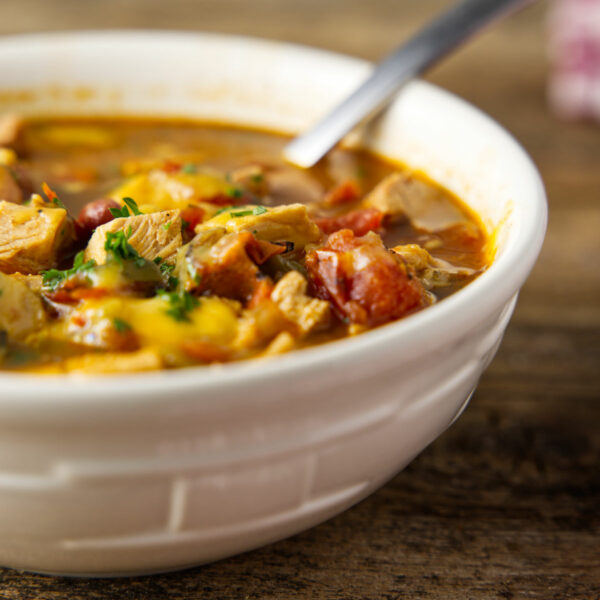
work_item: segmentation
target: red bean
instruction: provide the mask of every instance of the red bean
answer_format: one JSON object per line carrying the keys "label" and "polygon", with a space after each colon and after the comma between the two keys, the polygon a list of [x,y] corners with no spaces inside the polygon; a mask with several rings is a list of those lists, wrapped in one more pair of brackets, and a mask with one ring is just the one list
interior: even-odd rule
{"label": "red bean", "polygon": [[110,221],[114,218],[110,212],[110,208],[120,208],[120,206],[115,200],[108,198],[102,198],[88,203],[82,208],[76,221],[76,225],[79,232],[84,235],[90,235],[99,226]]}

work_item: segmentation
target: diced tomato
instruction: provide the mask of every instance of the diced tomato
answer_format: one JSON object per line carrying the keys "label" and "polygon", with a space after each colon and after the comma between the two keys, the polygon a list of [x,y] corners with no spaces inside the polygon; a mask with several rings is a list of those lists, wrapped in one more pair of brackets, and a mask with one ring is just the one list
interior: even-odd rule
{"label": "diced tomato", "polygon": [[330,234],[343,229],[348,229],[358,236],[362,236],[371,231],[380,231],[384,215],[379,211],[373,208],[366,208],[364,209],[358,209],[337,217],[326,217],[313,219],[319,227],[325,234]]}
{"label": "diced tomato", "polygon": [[325,246],[308,252],[305,263],[313,289],[318,297],[332,302],[339,316],[352,322],[372,326],[379,325],[398,318],[423,305],[424,291],[419,281],[408,272],[406,266],[387,250],[378,235],[371,233],[358,239],[350,229],[344,229],[330,235]]}
{"label": "diced tomato", "polygon": [[337,206],[354,202],[360,198],[361,194],[361,190],[359,184],[354,180],[348,180],[336,186],[328,192],[324,199],[324,203],[330,206]]}
{"label": "diced tomato", "polygon": [[78,287],[70,291],[71,297],[77,300],[84,299],[93,299],[102,298],[109,295],[110,291],[108,289],[99,287]]}
{"label": "diced tomato", "polygon": [[182,164],[171,160],[165,160],[162,166],[162,170],[166,173],[171,174],[177,173],[181,170]]}
{"label": "diced tomato", "polygon": [[181,217],[183,221],[185,221],[186,226],[184,231],[192,235],[194,234],[195,227],[203,222],[205,211],[200,207],[190,205],[186,208],[181,211]]}
{"label": "diced tomato", "polygon": [[75,298],[74,298],[70,292],[66,290],[60,289],[55,291],[49,292],[44,292],[44,296],[53,302],[61,304],[73,304],[79,301]]}
{"label": "diced tomato", "polygon": [[254,290],[253,294],[248,304],[248,308],[254,308],[263,301],[268,300],[271,296],[272,291],[274,287],[272,282],[269,278],[265,278],[260,280],[258,284]]}

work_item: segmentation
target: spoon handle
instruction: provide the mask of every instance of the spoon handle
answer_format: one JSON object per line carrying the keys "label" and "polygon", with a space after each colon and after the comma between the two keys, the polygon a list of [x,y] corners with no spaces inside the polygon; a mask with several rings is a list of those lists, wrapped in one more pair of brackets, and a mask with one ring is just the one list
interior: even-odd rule
{"label": "spoon handle", "polygon": [[531,0],[464,0],[437,18],[404,44],[387,56],[375,69],[365,82],[324,118],[308,131],[290,142],[284,149],[284,156],[289,162],[305,168],[313,165],[356,125],[376,115],[390,100],[399,87],[415,76],[423,72],[473,34],[497,19],[533,1]]}

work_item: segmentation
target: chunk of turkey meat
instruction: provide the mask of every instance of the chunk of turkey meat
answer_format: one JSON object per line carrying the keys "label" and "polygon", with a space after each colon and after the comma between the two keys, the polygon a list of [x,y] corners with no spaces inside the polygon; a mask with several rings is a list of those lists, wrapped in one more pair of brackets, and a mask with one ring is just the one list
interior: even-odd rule
{"label": "chunk of turkey meat", "polygon": [[427,290],[453,285],[474,275],[475,271],[469,268],[455,266],[445,260],[433,257],[427,250],[416,244],[407,244],[394,247],[392,251],[403,258],[406,263],[415,270],[416,275]]}
{"label": "chunk of turkey meat", "polygon": [[394,173],[383,179],[367,196],[363,201],[364,206],[375,208],[387,216],[389,220],[395,221],[407,218],[415,228],[429,232],[439,231],[457,225],[469,222],[467,217],[458,206],[451,202],[443,190],[431,183],[427,183],[407,173]]}
{"label": "chunk of turkey meat", "polygon": [[284,315],[298,326],[299,331],[304,335],[316,330],[326,328],[330,321],[330,304],[326,301],[310,297],[306,295],[308,283],[304,277],[296,271],[290,271],[275,285],[270,298],[277,304]]}
{"label": "chunk of turkey meat", "polygon": [[181,226],[182,222],[179,210],[170,210],[115,219],[97,227],[88,244],[84,257],[85,261],[95,260],[97,264],[103,264],[108,260],[105,245],[107,234],[122,231],[127,234],[132,229],[127,241],[142,257],[150,261],[160,257],[162,261],[171,264],[175,263],[177,253],[182,244]]}
{"label": "chunk of turkey meat", "polygon": [[74,230],[72,222],[65,209],[56,207],[50,208],[43,204],[39,205],[24,206],[0,200],[0,271],[7,273],[19,272],[29,274],[34,274],[46,269],[56,266],[60,251],[74,241]]}

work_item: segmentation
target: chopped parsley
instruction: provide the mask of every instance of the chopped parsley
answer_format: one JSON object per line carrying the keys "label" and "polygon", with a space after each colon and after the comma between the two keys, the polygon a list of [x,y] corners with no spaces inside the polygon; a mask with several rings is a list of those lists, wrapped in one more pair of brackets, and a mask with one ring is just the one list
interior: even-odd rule
{"label": "chopped parsley", "polygon": [[73,275],[86,272],[96,266],[96,262],[92,259],[84,263],[84,251],[80,251],[75,257],[72,269],[63,270],[53,269],[47,270],[42,272],[42,282],[44,287],[52,291],[54,291],[64,282]]}
{"label": "chopped parsley", "polygon": [[195,174],[197,171],[196,165],[192,163],[185,163],[181,168],[181,172],[187,174]]}
{"label": "chopped parsley", "polygon": [[158,295],[166,301],[168,302],[169,306],[165,312],[176,321],[181,322],[190,322],[189,313],[192,311],[199,305],[199,300],[194,296],[188,292],[184,291],[180,292],[167,292],[159,290]]}
{"label": "chopped parsley", "polygon": [[268,212],[266,208],[262,206],[255,206],[250,209],[246,209],[238,211],[230,211],[230,215],[233,217],[257,216],[264,214]]}
{"label": "chopped parsley", "polygon": [[261,183],[264,179],[264,175],[261,173],[257,173],[251,176],[251,181],[256,184],[257,184]]}
{"label": "chopped parsley", "polygon": [[168,221],[168,222],[162,225],[162,229],[166,231],[168,231],[172,223],[172,221]]}
{"label": "chopped parsley", "polygon": [[227,196],[234,198],[240,198],[243,196],[243,192],[240,188],[231,186],[227,188],[225,192]]}
{"label": "chopped parsley", "polygon": [[222,208],[215,212],[213,216],[217,216],[228,211],[231,217],[258,216],[266,213],[269,211],[264,206],[256,205],[251,208],[239,210],[235,210],[234,207],[228,206]]}
{"label": "chopped parsley", "polygon": [[130,324],[123,320],[118,318],[114,318],[113,320],[113,324],[115,329],[118,333],[125,333],[129,331],[131,331],[132,328]]}
{"label": "chopped parsley", "polygon": [[122,199],[125,204],[122,208],[110,208],[109,210],[112,216],[116,218],[124,217],[125,218],[132,216],[137,216],[143,214],[139,209],[137,203],[133,199],[128,197],[125,197]]}
{"label": "chopped parsley", "polygon": [[190,262],[188,262],[187,265],[187,270],[188,274],[194,282],[197,285],[201,285],[200,284],[202,280],[202,276]]}
{"label": "chopped parsley", "polygon": [[172,289],[177,287],[179,284],[179,279],[172,275],[175,268],[175,265],[162,262],[159,267],[162,274],[167,277],[167,281],[168,287]]}
{"label": "chopped parsley", "polygon": [[253,209],[248,209],[250,210],[232,211],[230,212],[230,216],[235,217],[242,217],[249,216],[253,215]]}
{"label": "chopped parsley", "polygon": [[181,226],[182,232],[186,231],[189,227],[191,224],[191,223],[182,218],[181,221],[182,222]]}
{"label": "chopped parsley", "polygon": [[231,209],[231,206],[226,206],[216,211],[213,216],[216,216],[228,211]]}
{"label": "chopped parsley", "polygon": [[164,274],[168,274],[170,275],[173,271],[175,267],[175,265],[166,263],[162,263],[161,265],[160,263],[160,271]]}
{"label": "chopped parsley", "polygon": [[138,268],[142,268],[146,263],[146,259],[140,256],[138,252],[128,243],[128,239],[132,236],[132,230],[130,226],[125,233],[121,230],[114,232],[107,232],[104,248],[108,258],[121,263],[125,260],[133,260],[135,264]]}

